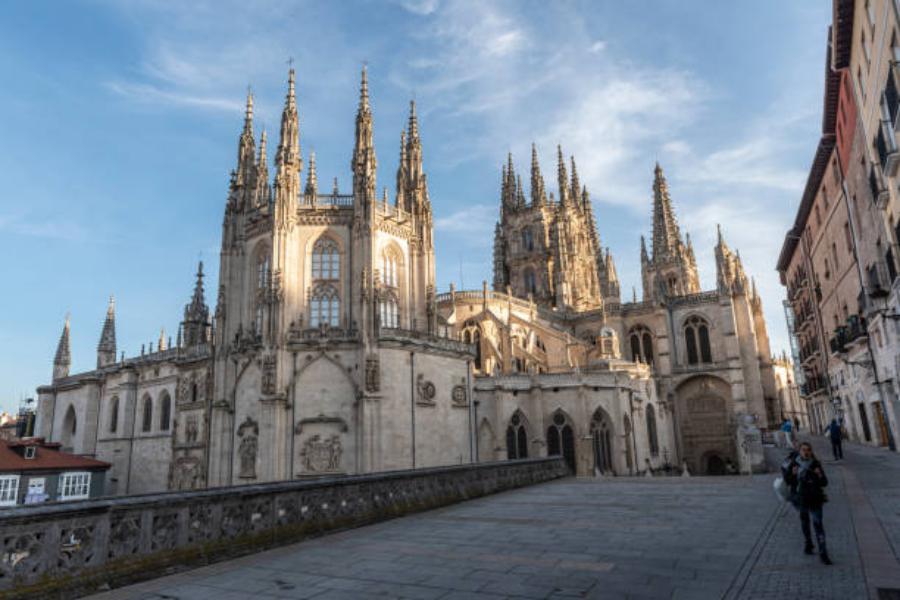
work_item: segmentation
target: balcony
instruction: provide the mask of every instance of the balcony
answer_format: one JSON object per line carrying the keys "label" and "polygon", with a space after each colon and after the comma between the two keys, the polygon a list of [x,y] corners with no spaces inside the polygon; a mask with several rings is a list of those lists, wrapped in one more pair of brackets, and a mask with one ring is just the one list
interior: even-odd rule
{"label": "balcony", "polygon": [[888,121],[884,120],[880,125],[876,139],[876,147],[884,175],[890,178],[895,176],[900,165],[900,156],[893,130]]}
{"label": "balcony", "polygon": [[869,179],[869,183],[873,201],[878,209],[883,210],[886,208],[890,195],[888,190],[884,183],[882,175],[877,165],[873,164],[870,170]]}
{"label": "balcony", "polygon": [[846,337],[845,344],[853,344],[860,341],[864,341],[867,336],[866,320],[858,315],[851,315],[847,321],[847,326],[844,328]]}
{"label": "balcony", "polygon": [[840,354],[846,351],[845,347],[847,343],[847,327],[841,326],[836,329],[833,336],[829,340],[829,347],[832,354]]}

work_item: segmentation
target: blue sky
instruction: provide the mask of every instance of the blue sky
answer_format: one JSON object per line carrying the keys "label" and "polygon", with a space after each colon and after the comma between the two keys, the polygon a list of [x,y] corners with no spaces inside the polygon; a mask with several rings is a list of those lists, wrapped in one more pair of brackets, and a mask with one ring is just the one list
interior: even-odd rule
{"label": "blue sky", "polygon": [[0,279],[5,286],[0,314],[0,408],[10,409],[50,377],[54,351],[66,312],[71,312],[73,371],[92,369],[108,296],[116,294],[119,348],[133,356],[163,328],[173,335],[191,291],[198,256],[208,263],[207,290],[215,290],[220,230],[229,172],[233,168],[247,84],[256,94],[256,122],[276,137],[289,56],[296,60],[303,155],[314,149],[323,188],[336,176],[347,191],[360,64],[368,61],[381,185],[392,186],[409,97],[417,99],[435,221],[438,285],[478,288],[490,275],[493,224],[497,216],[501,165],[508,150],[526,174],[531,141],[537,142],[547,183],[555,180],[555,145],[576,157],[580,177],[592,193],[601,239],[613,250],[625,297],[639,282],[639,235],[649,231],[653,163],[659,159],[666,172],[682,229],[693,236],[705,290],[715,286],[713,248],[718,221],[762,291],[774,352],[786,346],[781,289],[774,268],[784,233],[792,221],[819,133],[829,2],[818,0],[534,2],[421,0],[321,2],[164,2],[155,0],[68,2],[41,1],[6,3],[0,23],[0,171],[5,179],[0,204]]}

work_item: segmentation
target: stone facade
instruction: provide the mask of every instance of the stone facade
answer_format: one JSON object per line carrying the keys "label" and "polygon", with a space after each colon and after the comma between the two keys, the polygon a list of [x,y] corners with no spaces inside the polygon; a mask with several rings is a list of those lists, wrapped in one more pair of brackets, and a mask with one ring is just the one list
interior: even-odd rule
{"label": "stone facade", "polygon": [[97,370],[71,375],[68,320],[55,356],[52,383],[40,388],[39,434],[77,453],[112,462],[109,489],[115,494],[176,490],[561,454],[578,474],[635,474],[685,465],[694,472],[722,472],[728,463],[757,467],[738,437],[739,425],[768,426],[776,396],[759,296],[744,274],[740,259],[721,238],[716,248],[718,288],[701,293],[693,247],[680,233],[662,168],[654,174],[652,256],[642,244],[643,301],[622,302],[613,254],[601,245],[587,189],[557,149],[558,197],[547,193],[534,148],[529,203],[511,157],[503,170],[501,216],[495,240],[494,291],[436,293],[432,211],[414,102],[401,141],[394,202],[376,195],[376,160],[366,73],[362,76],[351,165],[352,193],[320,193],[314,155],[302,159],[294,73],[291,69],[274,160],[275,174],[270,178],[267,136],[254,134],[253,97],[249,97],[225,208],[215,310],[206,305],[202,263],[174,345],[161,334],[157,345],[133,358],[116,358],[115,307],[111,299],[98,345]]}
{"label": "stone facade", "polygon": [[276,153],[274,179],[269,178],[266,132],[256,139],[253,128],[253,98],[249,96],[225,210],[216,307],[212,315],[206,303],[201,262],[192,299],[186,306],[176,343],[170,349],[164,337],[140,357],[116,359],[114,304],[111,300],[98,345],[97,370],[70,376],[69,325],[67,320],[55,360],[53,383],[40,388],[39,433],[77,453],[111,462],[110,491],[123,494],[456,464],[471,461],[469,365],[472,346],[436,336],[433,225],[415,105],[411,103],[407,129],[403,132],[395,202],[375,196],[376,161],[366,74],[363,70],[352,162],[353,193],[319,193],[314,154],[302,160],[294,74],[291,69]]}
{"label": "stone facade", "polygon": [[900,20],[895,3],[882,0],[834,0],[834,22],[828,38],[822,134],[795,221],[785,240],[778,266],[790,300],[800,362],[804,372],[803,396],[808,400],[812,429],[819,432],[833,417],[841,421],[853,441],[894,447],[900,409],[900,337],[898,257],[897,185],[900,156],[894,127],[900,124],[900,107],[897,63]]}
{"label": "stone facade", "polygon": [[[716,249],[717,289],[701,293],[692,244],[680,234],[664,173],[657,164],[653,185],[653,253],[642,243],[643,301],[622,302],[612,254],[601,246],[587,189],[579,184],[573,158],[571,179],[558,149],[559,202],[546,193],[535,148],[532,152],[530,204],[511,157],[503,169],[499,221],[494,234],[494,290],[455,291],[438,296],[438,328],[476,346],[474,398],[479,460],[562,454],[578,475],[644,473],[684,463],[691,472],[723,472],[729,465],[761,468],[759,448],[746,449],[746,434],[749,430],[758,444],[759,430],[775,424],[777,398],[761,301],[740,260],[720,235]],[[583,264],[594,264],[594,272],[587,274]],[[571,273],[559,265],[575,265]]]}

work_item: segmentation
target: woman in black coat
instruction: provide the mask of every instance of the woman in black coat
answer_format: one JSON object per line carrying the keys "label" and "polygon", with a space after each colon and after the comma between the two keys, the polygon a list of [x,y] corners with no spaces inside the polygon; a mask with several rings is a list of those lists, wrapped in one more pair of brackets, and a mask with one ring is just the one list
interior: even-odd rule
{"label": "woman in black coat", "polygon": [[814,547],[811,537],[810,519],[815,530],[819,553],[822,562],[827,565],[832,564],[827,552],[826,541],[823,523],[823,505],[827,500],[824,489],[827,485],[828,481],[821,464],[815,456],[810,443],[804,442],[800,444],[798,453],[793,459],[786,481],[790,486],[792,502],[800,513],[801,525],[805,540],[804,553],[813,555]]}

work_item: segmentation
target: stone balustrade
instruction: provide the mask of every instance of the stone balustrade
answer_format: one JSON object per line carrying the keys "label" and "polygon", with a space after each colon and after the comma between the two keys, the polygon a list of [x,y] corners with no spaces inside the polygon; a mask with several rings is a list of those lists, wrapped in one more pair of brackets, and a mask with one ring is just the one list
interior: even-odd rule
{"label": "stone balustrade", "polygon": [[0,598],[74,597],[285,544],[338,529],[353,527],[568,475],[564,462],[555,457],[283,482],[28,506],[0,510]]}

